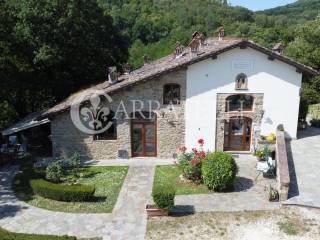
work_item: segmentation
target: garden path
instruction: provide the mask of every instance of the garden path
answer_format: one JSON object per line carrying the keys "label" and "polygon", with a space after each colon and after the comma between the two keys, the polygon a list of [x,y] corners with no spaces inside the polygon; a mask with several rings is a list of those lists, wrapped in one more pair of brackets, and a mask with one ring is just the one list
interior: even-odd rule
{"label": "garden path", "polygon": [[140,166],[130,167],[112,214],[84,214],[55,212],[42,209],[31,206],[17,199],[14,194],[11,188],[11,183],[18,169],[17,165],[12,167],[0,170],[0,227],[14,232],[56,235],[69,235],[83,238],[102,237],[105,239],[144,239],[147,221],[145,211],[145,206],[148,201],[149,203],[153,182],[154,166]]}
{"label": "garden path", "polygon": [[[60,235],[66,234],[83,238],[94,237],[103,237],[105,239],[127,239],[144,239],[146,230],[147,219],[145,211],[145,205],[152,202],[151,196],[155,167],[159,162],[163,164],[173,164],[172,160],[168,160],[148,159],[135,159],[120,162],[120,165],[130,165],[129,170],[122,187],[116,204],[112,213],[108,214],[84,214],[55,212],[37,208],[20,201],[16,198],[11,188],[11,183],[18,168],[16,165],[9,168],[0,170],[0,227],[15,232]],[[174,210],[178,212],[188,210],[192,207],[196,211],[228,211],[261,210],[272,209],[278,207],[278,204],[269,204],[266,200],[265,189],[267,180],[260,177],[256,183],[252,181],[256,175],[255,166],[256,161],[252,156],[246,155],[236,156],[236,160],[240,167],[240,171],[237,180],[236,191],[231,193],[227,193],[187,196],[176,196],[176,204],[179,206]],[[110,162],[102,161],[95,161],[87,162],[87,164],[103,166],[110,165],[115,165],[115,160]]]}
{"label": "garden path", "polygon": [[298,139],[287,142],[288,159],[289,163],[290,178],[291,182],[289,190],[289,199],[283,204],[294,205],[300,205],[304,206],[320,208],[320,183],[319,179],[320,161],[320,128],[314,128],[310,127],[305,130],[299,131],[298,134]]}

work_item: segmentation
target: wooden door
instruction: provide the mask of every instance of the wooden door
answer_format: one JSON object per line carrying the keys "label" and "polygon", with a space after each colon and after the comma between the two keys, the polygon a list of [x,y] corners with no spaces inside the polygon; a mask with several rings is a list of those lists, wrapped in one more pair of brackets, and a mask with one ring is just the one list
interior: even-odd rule
{"label": "wooden door", "polygon": [[133,119],[131,125],[131,136],[132,156],[135,157],[153,157],[157,156],[157,151],[156,146],[157,148],[156,127],[156,121],[155,119],[151,121],[149,120],[137,119]]}
{"label": "wooden door", "polygon": [[250,151],[251,140],[252,120],[249,118],[233,118],[235,119],[230,119],[229,122],[226,122],[225,127],[225,133],[224,150],[229,151]]}

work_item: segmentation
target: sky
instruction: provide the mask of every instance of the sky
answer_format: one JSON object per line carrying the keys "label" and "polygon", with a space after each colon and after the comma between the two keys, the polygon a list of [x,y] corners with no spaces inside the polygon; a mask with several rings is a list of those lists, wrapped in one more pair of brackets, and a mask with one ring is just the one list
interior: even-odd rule
{"label": "sky", "polygon": [[298,0],[229,0],[229,4],[230,2],[232,6],[242,6],[254,11],[262,10],[284,5],[292,3]]}

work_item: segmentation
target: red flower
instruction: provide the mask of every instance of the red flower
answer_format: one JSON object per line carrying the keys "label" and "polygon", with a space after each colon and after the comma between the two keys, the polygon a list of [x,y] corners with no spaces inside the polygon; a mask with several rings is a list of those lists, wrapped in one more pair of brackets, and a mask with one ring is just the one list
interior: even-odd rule
{"label": "red flower", "polygon": [[188,149],[184,146],[183,146],[178,149],[182,152],[184,152]]}
{"label": "red flower", "polygon": [[195,166],[199,165],[201,162],[200,160],[196,159],[192,159],[191,162],[192,165]]}
{"label": "red flower", "polygon": [[204,140],[203,139],[199,139],[198,142],[200,145],[204,145]]}
{"label": "red flower", "polygon": [[200,158],[205,158],[206,157],[206,153],[203,151],[201,151],[197,153],[197,156],[202,157]]}
{"label": "red flower", "polygon": [[196,148],[193,148],[192,150],[196,155],[198,152]]}

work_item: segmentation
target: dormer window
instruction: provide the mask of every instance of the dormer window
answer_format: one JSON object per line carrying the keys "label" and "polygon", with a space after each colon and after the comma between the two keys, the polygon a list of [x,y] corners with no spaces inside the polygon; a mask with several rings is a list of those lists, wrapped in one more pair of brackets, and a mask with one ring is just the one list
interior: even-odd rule
{"label": "dormer window", "polygon": [[180,85],[178,84],[165,84],[163,88],[163,104],[168,105],[168,104],[172,104],[176,105],[180,104]]}
{"label": "dormer window", "polygon": [[238,90],[247,90],[248,88],[248,80],[246,75],[242,73],[240,74],[236,77],[235,85],[235,89]]}

